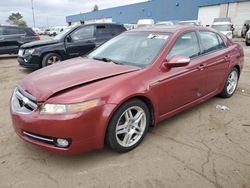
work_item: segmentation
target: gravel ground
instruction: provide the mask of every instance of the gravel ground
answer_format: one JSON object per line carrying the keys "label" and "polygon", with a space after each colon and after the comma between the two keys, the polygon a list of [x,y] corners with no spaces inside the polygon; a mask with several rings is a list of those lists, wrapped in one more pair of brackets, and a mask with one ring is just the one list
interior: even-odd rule
{"label": "gravel ground", "polygon": [[[23,77],[31,72],[18,66],[15,56],[0,56],[0,179],[0,188],[11,187],[96,187],[173,187],[177,188],[181,187],[204,188],[215,187],[236,188],[240,187],[245,188],[250,187],[250,81],[250,47],[246,47],[242,42],[246,54],[245,65],[236,94],[230,99],[213,98],[206,102],[160,123],[158,127],[150,130],[144,141],[137,149],[125,154],[118,154],[106,149],[71,157],[60,156],[49,153],[19,139],[12,127],[9,112],[9,99],[13,89]],[[229,106],[229,112],[216,109],[217,104]]]}

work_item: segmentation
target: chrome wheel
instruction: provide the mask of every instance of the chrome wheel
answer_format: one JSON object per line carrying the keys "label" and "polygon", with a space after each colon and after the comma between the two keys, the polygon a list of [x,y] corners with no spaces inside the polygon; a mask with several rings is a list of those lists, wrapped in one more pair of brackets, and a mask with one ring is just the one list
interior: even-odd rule
{"label": "chrome wheel", "polygon": [[55,64],[60,62],[60,61],[59,57],[55,56],[51,56],[48,60],[47,66],[48,65],[50,65]]}
{"label": "chrome wheel", "polygon": [[232,95],[235,91],[237,86],[238,80],[238,72],[235,70],[233,70],[230,74],[228,78],[227,85],[227,91],[229,95]]}
{"label": "chrome wheel", "polygon": [[145,131],[147,123],[147,120],[145,112],[141,107],[137,106],[135,106],[128,108],[120,117],[117,124],[116,125],[116,129],[115,133],[116,135],[116,139],[119,144],[124,147],[130,147],[136,144],[140,139]]}

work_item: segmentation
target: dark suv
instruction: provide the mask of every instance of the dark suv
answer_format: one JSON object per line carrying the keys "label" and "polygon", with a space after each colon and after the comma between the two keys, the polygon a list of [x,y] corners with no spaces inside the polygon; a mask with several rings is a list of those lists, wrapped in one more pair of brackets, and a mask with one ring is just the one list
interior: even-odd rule
{"label": "dark suv", "polygon": [[25,43],[32,42],[30,41],[40,40],[40,37],[30,28],[25,28],[13,26],[1,26],[0,24],[0,55],[5,54],[17,54],[20,47],[22,45]]}
{"label": "dark suv", "polygon": [[95,24],[81,25],[77,27],[66,29],[61,33],[52,39],[48,40],[33,42],[22,45],[19,51],[18,61],[20,65],[27,68],[36,69],[57,63],[63,60],[87,54],[95,48],[114,37],[127,30],[122,25],[116,24],[106,24]]}

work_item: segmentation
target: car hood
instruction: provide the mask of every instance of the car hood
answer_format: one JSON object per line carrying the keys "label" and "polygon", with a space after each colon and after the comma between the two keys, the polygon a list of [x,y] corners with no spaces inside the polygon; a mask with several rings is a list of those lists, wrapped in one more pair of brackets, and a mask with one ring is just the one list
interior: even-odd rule
{"label": "car hood", "polygon": [[80,57],[62,62],[58,64],[47,67],[34,72],[27,76],[23,79],[20,85],[23,89],[32,95],[36,98],[38,102],[43,102],[47,100],[51,96],[61,91],[72,88],[79,85],[90,84],[99,80],[105,79],[127,73],[141,69],[138,67],[123,65],[119,65],[112,63],[110,63],[94,60]]}
{"label": "car hood", "polygon": [[54,44],[60,42],[57,40],[50,39],[48,40],[42,40],[30,42],[22,45],[21,48],[27,49],[30,48],[38,47],[48,45]]}

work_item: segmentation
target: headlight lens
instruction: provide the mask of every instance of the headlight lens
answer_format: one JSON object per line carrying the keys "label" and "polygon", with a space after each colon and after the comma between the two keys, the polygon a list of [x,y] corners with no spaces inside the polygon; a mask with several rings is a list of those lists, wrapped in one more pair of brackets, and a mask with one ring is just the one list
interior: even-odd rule
{"label": "headlight lens", "polygon": [[92,100],[80,103],[72,104],[45,104],[43,105],[41,110],[41,114],[68,114],[81,112],[95,107],[99,105],[100,103],[100,99],[96,99]]}
{"label": "headlight lens", "polygon": [[34,54],[35,53],[35,49],[28,49],[27,51],[26,49],[26,53],[30,54]]}

